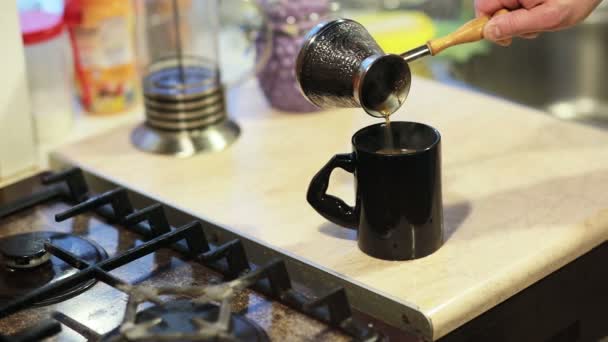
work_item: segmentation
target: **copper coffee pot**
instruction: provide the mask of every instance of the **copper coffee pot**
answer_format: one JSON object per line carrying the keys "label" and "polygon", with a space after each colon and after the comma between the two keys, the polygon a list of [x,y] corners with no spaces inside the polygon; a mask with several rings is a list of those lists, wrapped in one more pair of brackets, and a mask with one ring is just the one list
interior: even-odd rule
{"label": "copper coffee pot", "polygon": [[[449,47],[465,43],[478,41],[484,38],[483,31],[490,18],[485,16],[471,20],[449,35],[434,39],[421,46],[398,55],[385,53],[362,25],[350,19],[337,19],[321,23],[311,30],[307,35],[297,58],[296,75],[302,92],[310,102],[321,108],[352,107],[362,107],[370,116],[383,117],[391,115],[401,107],[408,95],[411,83],[411,73],[408,63],[425,56],[434,56]],[[494,15],[506,14],[508,10],[501,10]]]}

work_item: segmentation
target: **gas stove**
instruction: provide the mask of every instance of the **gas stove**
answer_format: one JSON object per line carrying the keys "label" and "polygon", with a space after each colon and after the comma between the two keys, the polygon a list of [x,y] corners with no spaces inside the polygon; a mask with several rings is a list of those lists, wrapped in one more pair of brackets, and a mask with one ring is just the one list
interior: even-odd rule
{"label": "gas stove", "polygon": [[276,341],[349,340],[374,341],[386,340],[396,331],[351,308],[345,289],[337,286],[320,294],[292,280],[292,272],[281,257],[269,257],[265,263],[252,263],[246,241],[219,235],[210,225],[157,203],[136,206],[141,201],[135,193],[123,188],[113,188],[101,193],[92,193],[80,168],[73,168],[55,173],[48,173],[21,182],[0,191],[0,341],[34,341],[53,336],[56,340],[133,341],[171,340],[188,341]]}

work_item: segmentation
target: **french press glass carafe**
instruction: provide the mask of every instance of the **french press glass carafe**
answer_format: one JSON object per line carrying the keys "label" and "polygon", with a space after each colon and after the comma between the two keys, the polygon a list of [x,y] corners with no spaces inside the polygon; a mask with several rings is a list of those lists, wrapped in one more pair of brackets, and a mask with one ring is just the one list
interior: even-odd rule
{"label": "french press glass carafe", "polygon": [[[213,151],[222,150],[236,140],[240,131],[239,126],[227,117],[224,96],[224,90],[220,76],[219,34],[220,30],[219,16],[219,0],[135,0],[137,17],[136,25],[138,58],[140,62],[143,80],[142,88],[146,120],[132,132],[132,141],[139,149],[150,152],[179,156],[190,156],[201,151]],[[252,7],[251,3],[242,1],[231,3]]]}

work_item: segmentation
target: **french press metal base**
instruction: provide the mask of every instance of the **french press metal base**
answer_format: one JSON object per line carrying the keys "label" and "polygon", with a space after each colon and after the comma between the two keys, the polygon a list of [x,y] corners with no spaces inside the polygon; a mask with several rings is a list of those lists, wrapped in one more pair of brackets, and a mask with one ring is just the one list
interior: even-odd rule
{"label": "french press metal base", "polygon": [[224,90],[220,83],[218,70],[209,66],[203,59],[192,57],[181,57],[183,58],[162,60],[153,64],[143,82],[143,87],[146,121],[133,131],[131,138],[134,145],[144,151],[181,157],[188,157],[200,152],[223,150],[236,140],[240,132],[238,125],[227,117],[225,109]]}
{"label": "french press metal base", "polygon": [[167,132],[155,129],[150,127],[144,123],[138,126],[133,132],[131,137],[133,144],[143,151],[180,157],[188,157],[204,151],[219,151],[224,149],[237,139],[240,133],[240,129],[236,123],[228,119],[222,122],[204,129],[178,132]]}

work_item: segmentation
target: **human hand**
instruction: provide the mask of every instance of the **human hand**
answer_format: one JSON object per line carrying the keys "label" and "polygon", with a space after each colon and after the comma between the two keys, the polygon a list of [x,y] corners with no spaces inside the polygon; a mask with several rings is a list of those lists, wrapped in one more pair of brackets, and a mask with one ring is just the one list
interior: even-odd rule
{"label": "human hand", "polygon": [[516,36],[527,38],[536,38],[541,32],[556,31],[570,27],[584,20],[599,4],[602,0],[475,0],[475,7],[477,16],[488,15],[490,16],[502,8],[510,9],[509,13],[493,17],[484,28],[484,37],[502,45],[508,45],[504,40]]}

